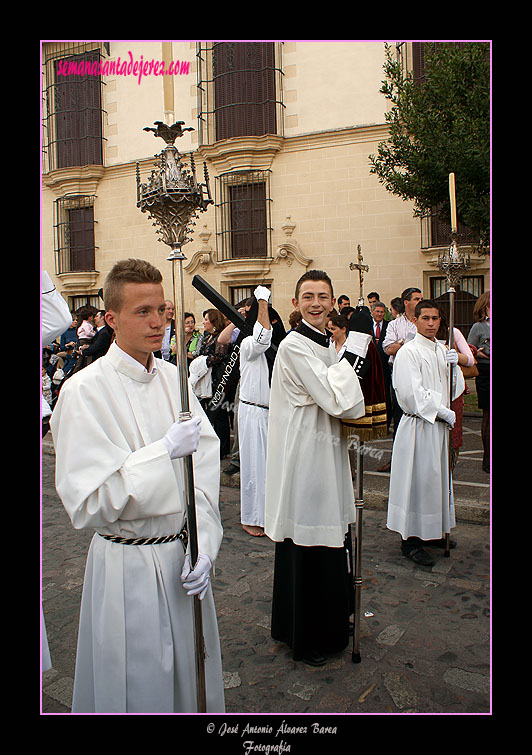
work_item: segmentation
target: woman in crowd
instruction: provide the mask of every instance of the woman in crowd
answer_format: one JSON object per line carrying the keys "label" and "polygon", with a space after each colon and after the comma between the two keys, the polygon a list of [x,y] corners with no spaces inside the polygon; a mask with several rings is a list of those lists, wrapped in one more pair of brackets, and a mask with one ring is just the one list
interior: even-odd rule
{"label": "woman in crowd", "polygon": [[391,300],[390,307],[392,319],[394,319],[400,315],[404,313],[404,304],[401,297],[396,297]]}
{"label": "woman in crowd", "polygon": [[185,341],[187,357],[190,361],[195,358],[199,340],[201,336],[200,331],[196,329],[196,323],[194,315],[188,312],[184,312],[184,319]]}
{"label": "woman in crowd", "polygon": [[347,331],[348,323],[347,318],[342,315],[334,315],[328,322],[327,328],[331,333],[331,338],[334,343],[339,358],[342,356],[345,349],[345,344],[347,336]]}
{"label": "woman in crowd", "polygon": [[468,343],[476,353],[478,375],[476,379],[476,386],[478,401],[478,407],[483,411],[481,430],[482,441],[484,450],[482,468],[486,473],[490,473],[490,291],[484,293],[478,298],[474,308],[473,314],[475,321],[470,331],[467,339]]}
{"label": "woman in crowd", "polygon": [[[228,356],[227,348],[218,348],[217,340],[225,325],[224,319],[220,311],[211,307],[203,313],[203,324],[204,332],[197,346],[197,356],[207,356],[207,366],[212,367],[212,394],[214,394],[223,374]],[[220,440],[220,459],[230,453],[230,427],[228,411],[223,406],[214,411],[209,408],[209,399],[202,399],[201,403],[214,429]]]}
{"label": "woman in crowd", "polygon": [[[459,451],[463,444],[462,426],[463,420],[464,396],[468,392],[467,383],[465,392],[453,399],[451,408],[455,413],[456,417],[454,426],[451,433],[452,452],[453,456],[452,461],[453,467],[457,463]],[[453,347],[458,354],[458,362],[457,369],[473,367],[475,363],[473,354],[464,336],[459,329],[453,327]],[[440,327],[435,338],[449,346],[449,327],[446,319],[440,309]]]}

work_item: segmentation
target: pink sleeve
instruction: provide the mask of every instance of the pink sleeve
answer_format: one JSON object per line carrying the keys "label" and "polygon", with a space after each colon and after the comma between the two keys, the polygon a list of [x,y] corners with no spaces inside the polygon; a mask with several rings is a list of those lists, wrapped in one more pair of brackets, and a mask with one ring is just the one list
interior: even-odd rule
{"label": "pink sleeve", "polygon": [[77,333],[78,337],[83,338],[87,338],[92,336],[94,332],[89,322],[83,321],[81,326],[78,329]]}
{"label": "pink sleeve", "polygon": [[456,350],[461,353],[466,355],[468,358],[467,366],[472,366],[474,363],[474,358],[470,348],[465,338],[459,329],[454,328],[453,330],[455,345]]}

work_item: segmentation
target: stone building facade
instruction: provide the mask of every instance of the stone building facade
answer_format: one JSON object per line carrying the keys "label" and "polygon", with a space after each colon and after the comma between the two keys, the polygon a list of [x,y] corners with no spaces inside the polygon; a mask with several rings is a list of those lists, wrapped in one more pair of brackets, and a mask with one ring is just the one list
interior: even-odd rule
{"label": "stone building facade", "polygon": [[[271,286],[273,304],[287,322],[296,280],[309,268],[325,269],[332,278],[336,295],[347,294],[354,303],[358,298],[358,276],[348,265],[356,260],[358,244],[369,270],[364,277],[364,292],[377,291],[385,305],[408,286],[418,286],[425,296],[439,296],[445,288],[436,264],[439,242],[412,212],[412,205],[388,193],[370,171],[369,156],[388,135],[384,115],[387,103],[379,91],[384,74],[385,44],[378,41],[201,42],[197,41],[100,41],[42,43],[43,64],[42,263],[73,310],[85,303],[104,306],[98,294],[114,261],[130,256],[148,259],[163,272],[166,297],[172,298],[172,278],[167,246],[159,242],[151,222],[136,206],[136,163],[147,177],[164,143],[143,129],[160,121],[193,127],[175,143],[181,153],[193,152],[197,167],[206,162],[215,203],[198,217],[192,241],[185,246],[185,309],[200,319],[209,304],[189,283],[197,272],[233,303],[250,294],[258,283]],[[473,257],[471,271],[462,286],[471,300],[489,288],[489,257]],[[412,63],[412,42],[395,44],[407,67]]]}

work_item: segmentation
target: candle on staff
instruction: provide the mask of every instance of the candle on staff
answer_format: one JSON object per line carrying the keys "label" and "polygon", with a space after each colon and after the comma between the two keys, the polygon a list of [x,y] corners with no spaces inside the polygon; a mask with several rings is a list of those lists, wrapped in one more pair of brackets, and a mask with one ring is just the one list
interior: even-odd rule
{"label": "candle on staff", "polygon": [[450,198],[451,220],[451,232],[456,233],[457,229],[456,199],[455,184],[455,174],[450,172],[449,177],[449,190]]}

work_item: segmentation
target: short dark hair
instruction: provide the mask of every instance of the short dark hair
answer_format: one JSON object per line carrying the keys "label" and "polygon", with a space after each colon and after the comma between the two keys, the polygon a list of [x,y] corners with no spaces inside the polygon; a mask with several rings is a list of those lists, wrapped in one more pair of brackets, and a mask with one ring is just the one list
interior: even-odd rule
{"label": "short dark hair", "polygon": [[356,311],[356,308],[351,306],[347,306],[342,308],[342,316],[346,317],[346,319],[349,319],[352,314]]}
{"label": "short dark hair", "polygon": [[380,296],[377,292],[373,291],[374,292],[370,292],[367,296],[368,300],[371,298],[376,297],[380,302]]}
{"label": "short dark hair", "polygon": [[329,318],[328,322],[332,322],[332,324],[339,328],[346,328],[347,330],[348,324],[348,319],[342,315],[340,314]]}
{"label": "short dark hair", "polygon": [[318,270],[309,270],[301,276],[296,285],[295,294],[295,299],[298,299],[300,288],[302,284],[306,281],[310,280],[315,281],[322,281],[326,282],[329,286],[331,291],[331,297],[334,298],[334,294],[333,289],[332,282],[329,276],[324,271]]}
{"label": "short dark hair", "polygon": [[404,305],[403,301],[400,297],[396,297],[391,300],[391,306],[399,313],[403,313],[404,311]]}
{"label": "short dark hair", "polygon": [[420,289],[415,287],[409,287],[402,292],[401,297],[402,301],[406,300],[410,301],[411,297],[414,292],[422,293]]}
{"label": "short dark hair", "polygon": [[438,304],[432,300],[428,299],[421,299],[416,306],[414,312],[415,317],[418,318],[420,315],[422,309],[430,308],[435,309],[440,313],[440,310]]}
{"label": "short dark hair", "polygon": [[339,305],[343,300],[350,301],[350,297],[346,295],[340,295],[337,301]]}
{"label": "short dark hair", "polygon": [[99,310],[94,307],[90,305],[86,305],[80,307],[76,312],[76,316],[80,322],[86,320],[90,317],[94,316]]}

